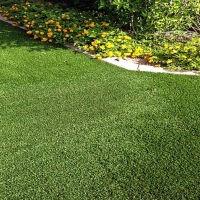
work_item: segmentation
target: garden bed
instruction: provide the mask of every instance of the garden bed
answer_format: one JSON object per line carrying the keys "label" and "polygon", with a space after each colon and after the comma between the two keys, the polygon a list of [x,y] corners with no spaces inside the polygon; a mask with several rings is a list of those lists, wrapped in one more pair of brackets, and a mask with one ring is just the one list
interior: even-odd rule
{"label": "garden bed", "polygon": [[160,40],[159,36],[153,35],[146,39],[142,38],[138,39],[133,35],[123,31],[118,27],[115,26],[113,21],[108,18],[108,16],[102,14],[94,11],[87,12],[79,11],[75,9],[62,10],[57,3],[53,8],[54,12],[52,12],[52,3],[38,3],[40,2],[30,3],[21,1],[23,3],[15,4],[9,8],[1,7],[0,12],[6,19],[16,21],[11,25],[16,26],[24,26],[27,30],[27,34],[33,35],[34,39],[39,40],[42,42],[58,43],[64,45],[68,45],[70,44],[79,49],[92,55],[96,58],[105,60],[109,57],[127,59],[131,60],[135,58],[146,61],[149,65],[153,65],[156,67],[162,67],[174,70],[200,70],[200,37],[195,37],[185,42],[185,43],[174,40]]}

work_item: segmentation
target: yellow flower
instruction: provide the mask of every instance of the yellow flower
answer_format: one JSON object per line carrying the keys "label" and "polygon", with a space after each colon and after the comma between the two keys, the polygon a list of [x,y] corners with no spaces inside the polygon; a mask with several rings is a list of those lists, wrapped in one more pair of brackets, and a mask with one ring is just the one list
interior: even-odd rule
{"label": "yellow flower", "polygon": [[173,62],[172,60],[168,59],[166,63],[169,64]]}
{"label": "yellow flower", "polygon": [[126,45],[122,44],[124,45],[121,45],[121,49],[126,49]]}
{"label": "yellow flower", "polygon": [[117,42],[121,42],[122,40],[121,39],[117,39]]}
{"label": "yellow flower", "polygon": [[185,59],[188,57],[184,55],[183,56],[182,54],[182,58]]}
{"label": "yellow flower", "polygon": [[101,45],[100,48],[101,50],[105,50],[105,46],[103,45]]}
{"label": "yellow flower", "polygon": [[190,49],[186,46],[184,46],[184,51],[188,51]]}
{"label": "yellow flower", "polygon": [[128,53],[132,53],[132,49],[128,49],[128,51],[127,49]]}
{"label": "yellow flower", "polygon": [[191,61],[193,60],[190,58],[188,58],[189,63]]}
{"label": "yellow flower", "polygon": [[126,57],[131,55],[131,53],[124,53],[125,58]]}
{"label": "yellow flower", "polygon": [[124,39],[126,40],[130,40],[133,39],[129,36],[125,36]]}
{"label": "yellow flower", "polygon": [[52,41],[52,39],[47,40],[51,43]]}
{"label": "yellow flower", "polygon": [[156,64],[153,66],[157,67],[160,67],[160,64]]}
{"label": "yellow flower", "polygon": [[151,56],[153,57],[149,57],[148,62],[150,63],[154,62],[157,58],[157,56]]}
{"label": "yellow flower", "polygon": [[164,44],[164,47],[167,48],[170,46],[168,44]]}
{"label": "yellow flower", "polygon": [[75,28],[78,26],[75,24],[72,26]]}
{"label": "yellow flower", "polygon": [[115,54],[118,58],[119,57],[121,56],[121,52],[117,51],[116,50]]}
{"label": "yellow flower", "polygon": [[113,48],[114,46],[115,45],[110,42],[107,42],[106,45],[107,48]]}
{"label": "yellow flower", "polygon": [[44,32],[40,32],[40,35],[44,35]]}
{"label": "yellow flower", "polygon": [[107,54],[107,57],[112,57],[113,56],[113,52],[111,51],[110,50]]}
{"label": "yellow flower", "polygon": [[67,34],[64,36],[67,38],[70,36]]}
{"label": "yellow flower", "polygon": [[136,58],[137,57],[134,52],[131,56],[131,58]]}
{"label": "yellow flower", "polygon": [[94,47],[92,46],[90,46],[89,49],[90,51],[94,51]]}
{"label": "yellow flower", "polygon": [[101,36],[104,38],[108,35],[107,34],[106,32],[102,32]]}
{"label": "yellow flower", "polygon": [[98,40],[94,41],[98,44],[100,44],[102,42]]}
{"label": "yellow flower", "polygon": [[88,48],[88,45],[84,45],[83,48],[85,50],[89,49]]}
{"label": "yellow flower", "polygon": [[178,52],[175,50],[174,50],[169,53],[173,55],[174,54]]}

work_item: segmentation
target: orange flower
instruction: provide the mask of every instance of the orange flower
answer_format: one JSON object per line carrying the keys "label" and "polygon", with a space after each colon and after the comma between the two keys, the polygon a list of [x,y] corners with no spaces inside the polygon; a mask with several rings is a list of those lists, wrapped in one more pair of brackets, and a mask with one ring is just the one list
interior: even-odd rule
{"label": "orange flower", "polygon": [[52,32],[48,32],[47,35],[48,37],[52,37],[53,33]]}
{"label": "orange flower", "polygon": [[89,27],[94,27],[94,25],[95,27],[94,22],[91,22],[89,25]]}
{"label": "orange flower", "polygon": [[72,26],[75,28],[78,26],[75,24]]}
{"label": "orange flower", "polygon": [[29,34],[32,34],[32,31],[30,30],[25,33]]}
{"label": "orange flower", "polygon": [[82,34],[84,35],[88,34],[88,32],[85,28]]}
{"label": "orange flower", "polygon": [[68,32],[68,30],[64,29],[63,30],[64,33]]}
{"label": "orange flower", "polygon": [[109,26],[109,23],[104,22],[103,21],[102,26]]}
{"label": "orange flower", "polygon": [[71,32],[73,32],[73,29],[68,30]]}
{"label": "orange flower", "polygon": [[42,38],[41,41],[43,42],[45,42],[49,39],[45,38]]}
{"label": "orange flower", "polygon": [[54,22],[52,18],[51,20],[48,21],[49,24],[52,24]]}
{"label": "orange flower", "polygon": [[38,39],[38,36],[36,35],[34,35],[34,39]]}
{"label": "orange flower", "polygon": [[51,39],[48,40],[51,44],[52,40]]}
{"label": "orange flower", "polygon": [[18,23],[14,22],[13,21],[12,26],[17,26],[17,24]]}

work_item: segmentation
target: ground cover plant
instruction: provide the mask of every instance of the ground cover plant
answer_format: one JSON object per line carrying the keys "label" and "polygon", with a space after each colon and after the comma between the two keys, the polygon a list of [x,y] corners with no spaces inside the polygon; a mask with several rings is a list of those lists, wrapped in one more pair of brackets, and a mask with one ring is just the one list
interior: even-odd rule
{"label": "ground cover plant", "polygon": [[200,70],[200,39],[197,33],[186,39],[179,35],[173,39],[174,33],[172,36],[161,37],[161,34],[157,35],[155,34],[141,35],[139,34],[135,35],[123,30],[120,26],[117,26],[116,21],[104,12],[94,11],[83,11],[71,8],[63,8],[59,3],[53,5],[49,2],[40,3],[42,2],[22,1],[14,4],[4,5],[1,6],[0,13],[7,19],[14,20],[13,26],[16,26],[20,24],[27,28],[27,34],[33,35],[34,39],[38,39],[45,42],[64,44],[71,43],[85,51],[89,51],[94,54],[97,59],[100,59],[108,57],[121,57],[142,58],[158,67],[161,66],[167,67],[173,69],[177,69]]}
{"label": "ground cover plant", "polygon": [[199,76],[190,76],[147,73],[128,71],[88,57],[57,45],[42,43],[29,37],[24,31],[0,21],[0,105],[1,109],[0,118],[0,165],[1,199],[125,199],[191,199],[198,200],[200,196],[200,184],[199,180],[200,158],[200,121],[199,117],[200,91],[200,85]]}

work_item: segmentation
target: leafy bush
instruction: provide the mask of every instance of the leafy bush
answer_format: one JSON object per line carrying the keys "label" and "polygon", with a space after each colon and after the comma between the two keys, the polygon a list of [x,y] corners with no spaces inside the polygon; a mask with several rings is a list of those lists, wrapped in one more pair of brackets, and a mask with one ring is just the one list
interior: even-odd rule
{"label": "leafy bush", "polygon": [[200,40],[197,36],[185,39],[186,38],[173,38],[174,34],[169,37],[163,37],[160,33],[154,34],[142,35],[139,40],[136,36],[127,32],[123,31],[120,27],[116,27],[115,20],[110,20],[110,17],[104,13],[93,11],[89,11],[85,12],[80,10],[69,8],[71,9],[64,9],[58,4],[53,5],[49,2],[43,3],[29,1],[29,2],[21,0],[21,3],[11,5],[11,7],[5,6],[0,7],[0,12],[4,17],[15,21],[12,26],[22,25],[27,28],[27,34],[33,35],[33,39],[37,39],[43,42],[53,42],[61,44],[71,43],[85,51],[90,51],[98,59],[109,57],[122,57],[141,58],[145,59],[156,66],[165,66],[172,69],[191,69],[200,70]]}

